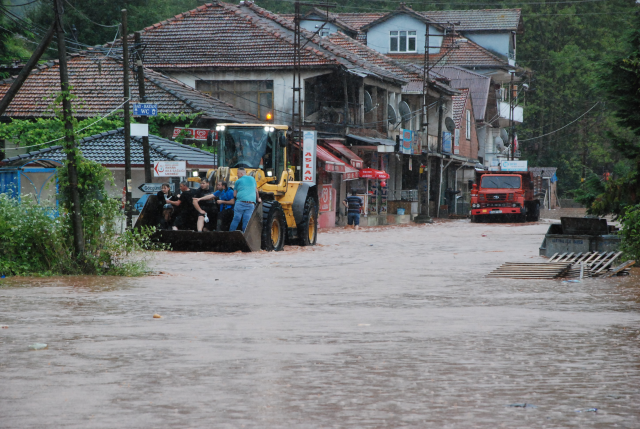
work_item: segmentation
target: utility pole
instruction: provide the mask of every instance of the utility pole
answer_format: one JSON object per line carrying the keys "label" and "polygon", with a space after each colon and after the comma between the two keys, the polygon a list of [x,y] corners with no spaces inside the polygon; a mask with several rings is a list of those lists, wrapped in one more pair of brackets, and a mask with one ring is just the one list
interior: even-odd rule
{"label": "utility pole", "polygon": [[56,22],[54,21],[26,64],[22,69],[15,80],[12,82],[11,86],[0,102],[0,116],[4,113],[30,73],[36,65],[42,55],[49,45],[53,38],[57,28]]}
{"label": "utility pole", "polygon": [[[134,32],[135,36],[135,43],[136,61],[138,84],[140,103],[146,103],[145,84],[145,78],[142,55],[141,32]],[[145,177],[145,183],[152,183],[152,173],[150,161],[150,155],[149,140],[148,136],[144,136],[142,139]],[[140,116],[139,122],[144,124],[148,123],[148,116]]]}
{"label": "utility pole", "polygon": [[126,219],[126,225],[129,230],[132,226],[132,206],[131,183],[131,162],[130,139],[130,105],[129,101],[130,97],[129,78],[129,59],[127,31],[127,10],[122,8],[122,32],[123,48],[124,98],[125,102],[124,107],[124,134],[125,156],[125,181],[126,203],[125,207]]}
{"label": "utility pole", "polygon": [[83,226],[80,211],[80,199],[78,189],[78,179],[77,172],[73,122],[72,121],[72,109],[70,99],[70,89],[67,64],[67,57],[62,19],[63,10],[62,3],[63,0],[54,0],[54,9],[59,61],[60,78],[62,95],[63,119],[65,131],[65,144],[64,150],[66,153],[68,164],[67,168],[68,170],[69,190],[71,195],[71,213],[74,238],[74,245],[76,253],[76,257],[81,260],[84,250]]}
{"label": "utility pole", "polygon": [[514,76],[515,72],[512,70],[510,81],[510,128],[511,150],[511,161],[515,160],[515,130],[514,117],[515,101],[517,97],[517,93],[514,87]]}

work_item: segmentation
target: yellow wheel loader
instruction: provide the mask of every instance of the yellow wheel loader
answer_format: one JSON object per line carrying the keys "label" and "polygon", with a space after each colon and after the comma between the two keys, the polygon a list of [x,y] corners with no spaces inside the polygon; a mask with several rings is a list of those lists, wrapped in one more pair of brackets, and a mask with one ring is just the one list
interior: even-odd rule
{"label": "yellow wheel loader", "polygon": [[[216,231],[208,232],[160,230],[155,233],[153,239],[170,244],[173,250],[188,251],[217,251],[224,252],[265,250],[270,251],[281,251],[286,243],[307,246],[317,244],[318,192],[315,185],[294,180],[293,169],[287,168],[287,126],[266,124],[219,124],[216,129],[218,133],[218,168],[206,174],[213,191],[218,181],[226,181],[231,189],[237,179],[237,170],[241,167],[255,179],[262,203],[257,205],[245,231]],[[151,194],[135,226],[157,226],[162,210],[155,196]]]}

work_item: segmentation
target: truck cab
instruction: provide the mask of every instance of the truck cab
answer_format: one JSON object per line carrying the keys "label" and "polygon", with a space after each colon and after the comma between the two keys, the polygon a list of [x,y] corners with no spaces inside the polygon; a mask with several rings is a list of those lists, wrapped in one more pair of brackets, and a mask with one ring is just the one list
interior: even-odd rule
{"label": "truck cab", "polygon": [[531,172],[476,172],[476,183],[472,186],[471,199],[471,222],[480,222],[492,220],[505,221],[537,221],[539,217],[539,202],[534,196],[533,183],[531,179]]}

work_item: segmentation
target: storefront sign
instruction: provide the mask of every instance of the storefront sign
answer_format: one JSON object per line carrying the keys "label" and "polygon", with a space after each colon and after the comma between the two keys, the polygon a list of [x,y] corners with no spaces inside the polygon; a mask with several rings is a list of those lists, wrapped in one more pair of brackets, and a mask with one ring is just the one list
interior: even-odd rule
{"label": "storefront sign", "polygon": [[504,171],[528,171],[528,166],[527,161],[501,161],[501,170]]}
{"label": "storefront sign", "polygon": [[186,177],[186,161],[154,161],[154,177]]}
{"label": "storefront sign", "polygon": [[333,211],[333,198],[335,191],[331,184],[326,184],[322,186],[322,192],[320,200],[320,204],[319,211],[322,212],[326,212]]}
{"label": "storefront sign", "polygon": [[186,128],[178,127],[174,127],[173,137],[174,139],[183,131],[188,134],[188,138],[192,138],[198,140],[207,140],[208,134],[212,132],[214,140],[217,140],[217,132],[213,130],[206,129]]}
{"label": "storefront sign", "polygon": [[315,184],[316,168],[316,158],[317,136],[317,131],[303,131],[303,149],[302,176],[303,182]]}
{"label": "storefront sign", "polygon": [[414,132],[410,130],[406,130],[402,129],[401,132],[401,143],[400,152],[404,154],[412,154],[412,143],[414,135]]}
{"label": "storefront sign", "polygon": [[335,163],[327,162],[326,161],[324,170],[328,172],[343,173],[347,170],[345,164],[341,164]]}

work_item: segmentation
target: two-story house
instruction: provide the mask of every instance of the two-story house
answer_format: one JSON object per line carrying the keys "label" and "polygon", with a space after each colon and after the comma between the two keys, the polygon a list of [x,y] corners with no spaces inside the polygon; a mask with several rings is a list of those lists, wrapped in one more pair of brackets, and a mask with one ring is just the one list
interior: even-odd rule
{"label": "two-story house", "polygon": [[[339,31],[362,42],[383,54],[400,62],[415,64],[420,67],[424,66],[426,37],[428,29],[429,54],[426,58],[429,67],[453,80],[460,71],[452,71],[451,67],[467,69],[469,73],[465,80],[474,75],[479,84],[451,84],[456,88],[475,88],[472,93],[476,106],[484,106],[476,111],[479,129],[478,131],[481,147],[479,156],[486,166],[494,165],[499,157],[504,157],[510,140],[507,136],[512,121],[517,124],[523,121],[523,106],[511,105],[509,97],[513,93],[508,90],[511,83],[512,74],[520,70],[516,64],[516,39],[518,34],[522,34],[524,27],[520,9],[464,10],[430,11],[418,12],[402,3],[396,10],[385,13],[345,13],[329,14],[330,24],[324,32]],[[318,9],[312,9],[305,15],[301,25],[308,27],[318,26],[318,20],[326,16],[326,12]],[[515,74],[515,82],[521,79]],[[485,90],[479,91],[478,86],[482,86]],[[487,118],[486,111],[493,115]]]}

